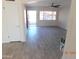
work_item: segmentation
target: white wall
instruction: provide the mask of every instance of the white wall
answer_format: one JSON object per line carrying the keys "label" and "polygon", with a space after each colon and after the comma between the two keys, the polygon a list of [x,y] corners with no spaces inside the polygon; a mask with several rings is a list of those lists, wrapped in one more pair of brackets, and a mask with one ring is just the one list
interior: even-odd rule
{"label": "white wall", "polygon": [[23,17],[24,19],[23,14],[23,9],[22,2],[19,0],[13,1],[15,2],[9,1],[5,1],[3,0],[3,8],[2,19],[3,17],[2,26],[2,30],[3,28],[2,35],[3,35],[2,38],[2,42],[4,43],[14,41],[25,41],[25,38],[24,35],[25,37],[24,28],[23,24],[24,26],[23,20],[24,22]]}
{"label": "white wall", "polygon": [[[68,20],[68,28],[67,35],[66,42],[64,50],[64,53],[62,59],[76,59],[76,1],[74,0],[72,0],[71,8],[69,14],[70,12]],[[67,53],[66,54],[66,52],[67,52]]]}
{"label": "white wall", "polygon": [[71,0],[68,1],[70,2],[66,4],[69,4],[65,6],[64,5],[60,8],[59,9],[59,15],[58,22],[59,20],[58,24],[59,22],[58,26],[62,28],[67,30],[67,23],[69,15],[70,9]]}
{"label": "white wall", "polygon": [[58,15],[56,20],[40,20],[39,16],[39,12],[44,10],[47,11],[57,11],[57,16],[58,14],[57,8],[48,7],[44,7],[40,6],[41,7],[26,7],[28,11],[29,10],[37,10],[37,24],[36,22],[37,26],[57,26],[58,22]]}

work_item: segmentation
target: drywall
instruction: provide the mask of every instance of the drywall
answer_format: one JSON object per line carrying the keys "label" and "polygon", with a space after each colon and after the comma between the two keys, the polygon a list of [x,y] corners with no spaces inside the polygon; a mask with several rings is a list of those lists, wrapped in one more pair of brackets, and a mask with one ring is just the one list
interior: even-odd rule
{"label": "drywall", "polygon": [[67,2],[68,5],[65,5],[64,7],[64,5],[60,8],[59,8],[58,12],[59,10],[58,21],[58,26],[62,28],[67,30],[67,23],[69,15],[70,9],[71,0],[69,1],[69,5]]}
{"label": "drywall", "polygon": [[22,11],[23,7],[20,1],[19,0],[13,1],[5,1],[3,0],[3,8],[2,19],[3,17],[2,26],[2,30],[3,28],[2,35],[2,42],[4,43],[14,41],[25,41],[25,37],[23,36],[25,36],[24,29],[24,25],[23,20],[24,22],[23,17],[24,19],[23,14],[23,9]]}
{"label": "drywall", "polygon": [[30,7],[27,6],[27,10],[36,10],[37,12],[37,22],[36,20],[37,24],[36,22],[37,26],[57,26],[58,24],[58,15],[56,19],[57,20],[40,20],[39,16],[40,14],[39,15],[40,11],[57,11],[57,16],[58,14],[57,8],[48,7],[42,6],[36,7],[32,7],[28,6]]}
{"label": "drywall", "polygon": [[76,59],[76,1],[74,0],[72,0],[72,2],[69,16],[68,21],[68,28],[67,35],[66,42],[63,55],[62,59]]}

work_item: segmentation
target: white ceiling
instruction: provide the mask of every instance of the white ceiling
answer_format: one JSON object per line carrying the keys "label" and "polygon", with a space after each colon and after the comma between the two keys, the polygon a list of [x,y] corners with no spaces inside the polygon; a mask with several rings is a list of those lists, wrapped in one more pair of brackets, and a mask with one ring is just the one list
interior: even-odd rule
{"label": "white ceiling", "polygon": [[25,0],[25,4],[28,6],[51,6],[52,3],[54,3],[64,6],[69,6],[71,1],[72,0]]}

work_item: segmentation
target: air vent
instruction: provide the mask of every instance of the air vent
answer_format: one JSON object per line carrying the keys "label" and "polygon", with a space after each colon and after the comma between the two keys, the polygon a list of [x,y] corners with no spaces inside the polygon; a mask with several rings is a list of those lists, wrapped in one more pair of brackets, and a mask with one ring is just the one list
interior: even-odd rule
{"label": "air vent", "polygon": [[5,0],[8,1],[16,1],[14,0]]}

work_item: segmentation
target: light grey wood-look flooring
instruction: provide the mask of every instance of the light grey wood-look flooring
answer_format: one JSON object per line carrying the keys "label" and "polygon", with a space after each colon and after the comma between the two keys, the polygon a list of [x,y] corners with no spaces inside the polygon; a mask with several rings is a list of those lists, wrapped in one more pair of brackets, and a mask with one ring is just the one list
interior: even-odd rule
{"label": "light grey wood-look flooring", "polygon": [[27,36],[26,34],[27,39],[26,37],[26,42],[18,42],[4,43],[2,47],[3,48],[2,51],[3,55],[2,53],[3,56],[3,59],[61,59],[62,53],[60,50],[60,40],[63,36],[64,39],[66,35],[66,31],[60,28],[56,27],[29,27],[28,30],[27,34],[26,32]]}

